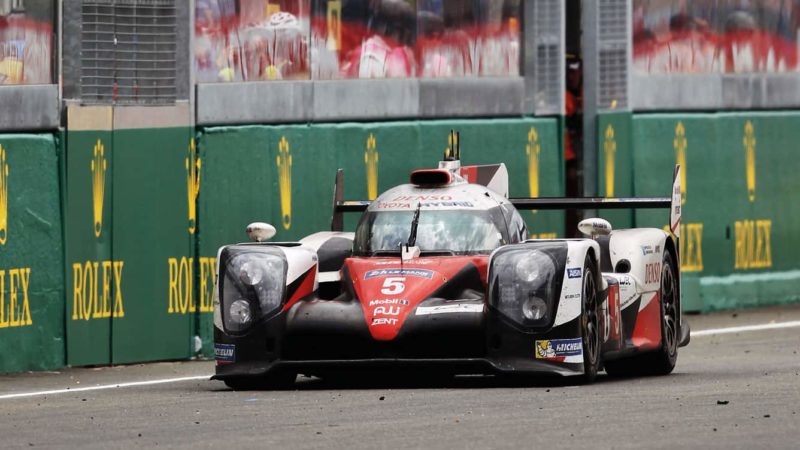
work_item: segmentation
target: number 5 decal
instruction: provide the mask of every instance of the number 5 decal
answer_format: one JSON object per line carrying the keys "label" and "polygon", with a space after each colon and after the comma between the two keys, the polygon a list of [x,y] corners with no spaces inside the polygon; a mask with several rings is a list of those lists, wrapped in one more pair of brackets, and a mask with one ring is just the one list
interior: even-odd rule
{"label": "number 5 decal", "polygon": [[405,277],[389,277],[384,279],[383,287],[380,292],[385,295],[397,295],[402,293],[405,289]]}

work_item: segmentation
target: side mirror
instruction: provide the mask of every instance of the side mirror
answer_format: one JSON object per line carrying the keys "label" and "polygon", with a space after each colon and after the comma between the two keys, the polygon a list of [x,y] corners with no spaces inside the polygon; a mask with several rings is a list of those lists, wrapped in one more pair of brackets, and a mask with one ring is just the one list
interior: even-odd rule
{"label": "side mirror", "polygon": [[593,238],[600,235],[607,235],[611,233],[612,227],[610,223],[606,220],[598,218],[589,218],[580,222],[577,229],[582,233]]}
{"label": "side mirror", "polygon": [[255,222],[248,225],[246,229],[246,232],[251,240],[255,242],[263,242],[268,240],[275,236],[276,232],[275,227],[269,224],[261,222]]}

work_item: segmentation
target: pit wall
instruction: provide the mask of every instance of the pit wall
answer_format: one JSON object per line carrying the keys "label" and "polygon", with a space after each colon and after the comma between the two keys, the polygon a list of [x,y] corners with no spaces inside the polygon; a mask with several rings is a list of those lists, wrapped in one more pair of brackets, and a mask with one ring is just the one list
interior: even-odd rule
{"label": "pit wall", "polygon": [[[796,259],[800,248],[800,211],[795,206],[800,198],[800,159],[795,157],[797,143],[800,138],[800,115],[796,112],[747,112],[743,113],[676,114],[642,114],[618,113],[602,115],[599,120],[599,194],[613,196],[665,196],[669,195],[673,164],[682,164],[683,212],[681,231],[681,253],[684,309],[688,311],[704,311],[800,302],[800,260]],[[650,226],[664,228],[668,221],[668,211],[641,210],[633,213],[607,214],[615,228]]]}

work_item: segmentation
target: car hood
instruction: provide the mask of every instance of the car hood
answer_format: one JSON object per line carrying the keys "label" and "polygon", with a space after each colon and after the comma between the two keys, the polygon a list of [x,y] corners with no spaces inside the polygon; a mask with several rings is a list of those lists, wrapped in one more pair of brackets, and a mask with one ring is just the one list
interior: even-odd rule
{"label": "car hood", "polygon": [[458,308],[458,300],[483,298],[486,286],[488,255],[479,256],[446,256],[424,257],[403,261],[398,257],[388,258],[348,258],[345,262],[345,282],[351,284],[354,292],[363,309],[365,319],[373,339],[386,341],[394,339],[405,321],[424,301],[433,298],[453,301],[452,308]]}

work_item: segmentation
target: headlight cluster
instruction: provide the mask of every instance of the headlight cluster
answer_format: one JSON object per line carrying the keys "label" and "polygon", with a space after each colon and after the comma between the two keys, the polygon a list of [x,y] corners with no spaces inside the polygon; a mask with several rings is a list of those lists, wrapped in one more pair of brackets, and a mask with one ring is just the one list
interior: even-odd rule
{"label": "headlight cluster", "polygon": [[221,256],[222,268],[220,291],[222,316],[225,330],[234,333],[245,331],[258,320],[269,315],[279,309],[283,302],[287,265],[285,258],[279,249],[267,247],[243,246],[239,248],[226,248]]}
{"label": "headlight cluster", "polygon": [[566,257],[566,251],[557,247],[549,249],[517,248],[498,252],[493,258],[491,271],[490,290],[491,294],[490,303],[505,316],[514,322],[526,328],[544,326],[550,323],[554,315],[554,304],[559,296],[561,282],[563,281],[563,263],[559,264],[558,254],[563,253]]}

